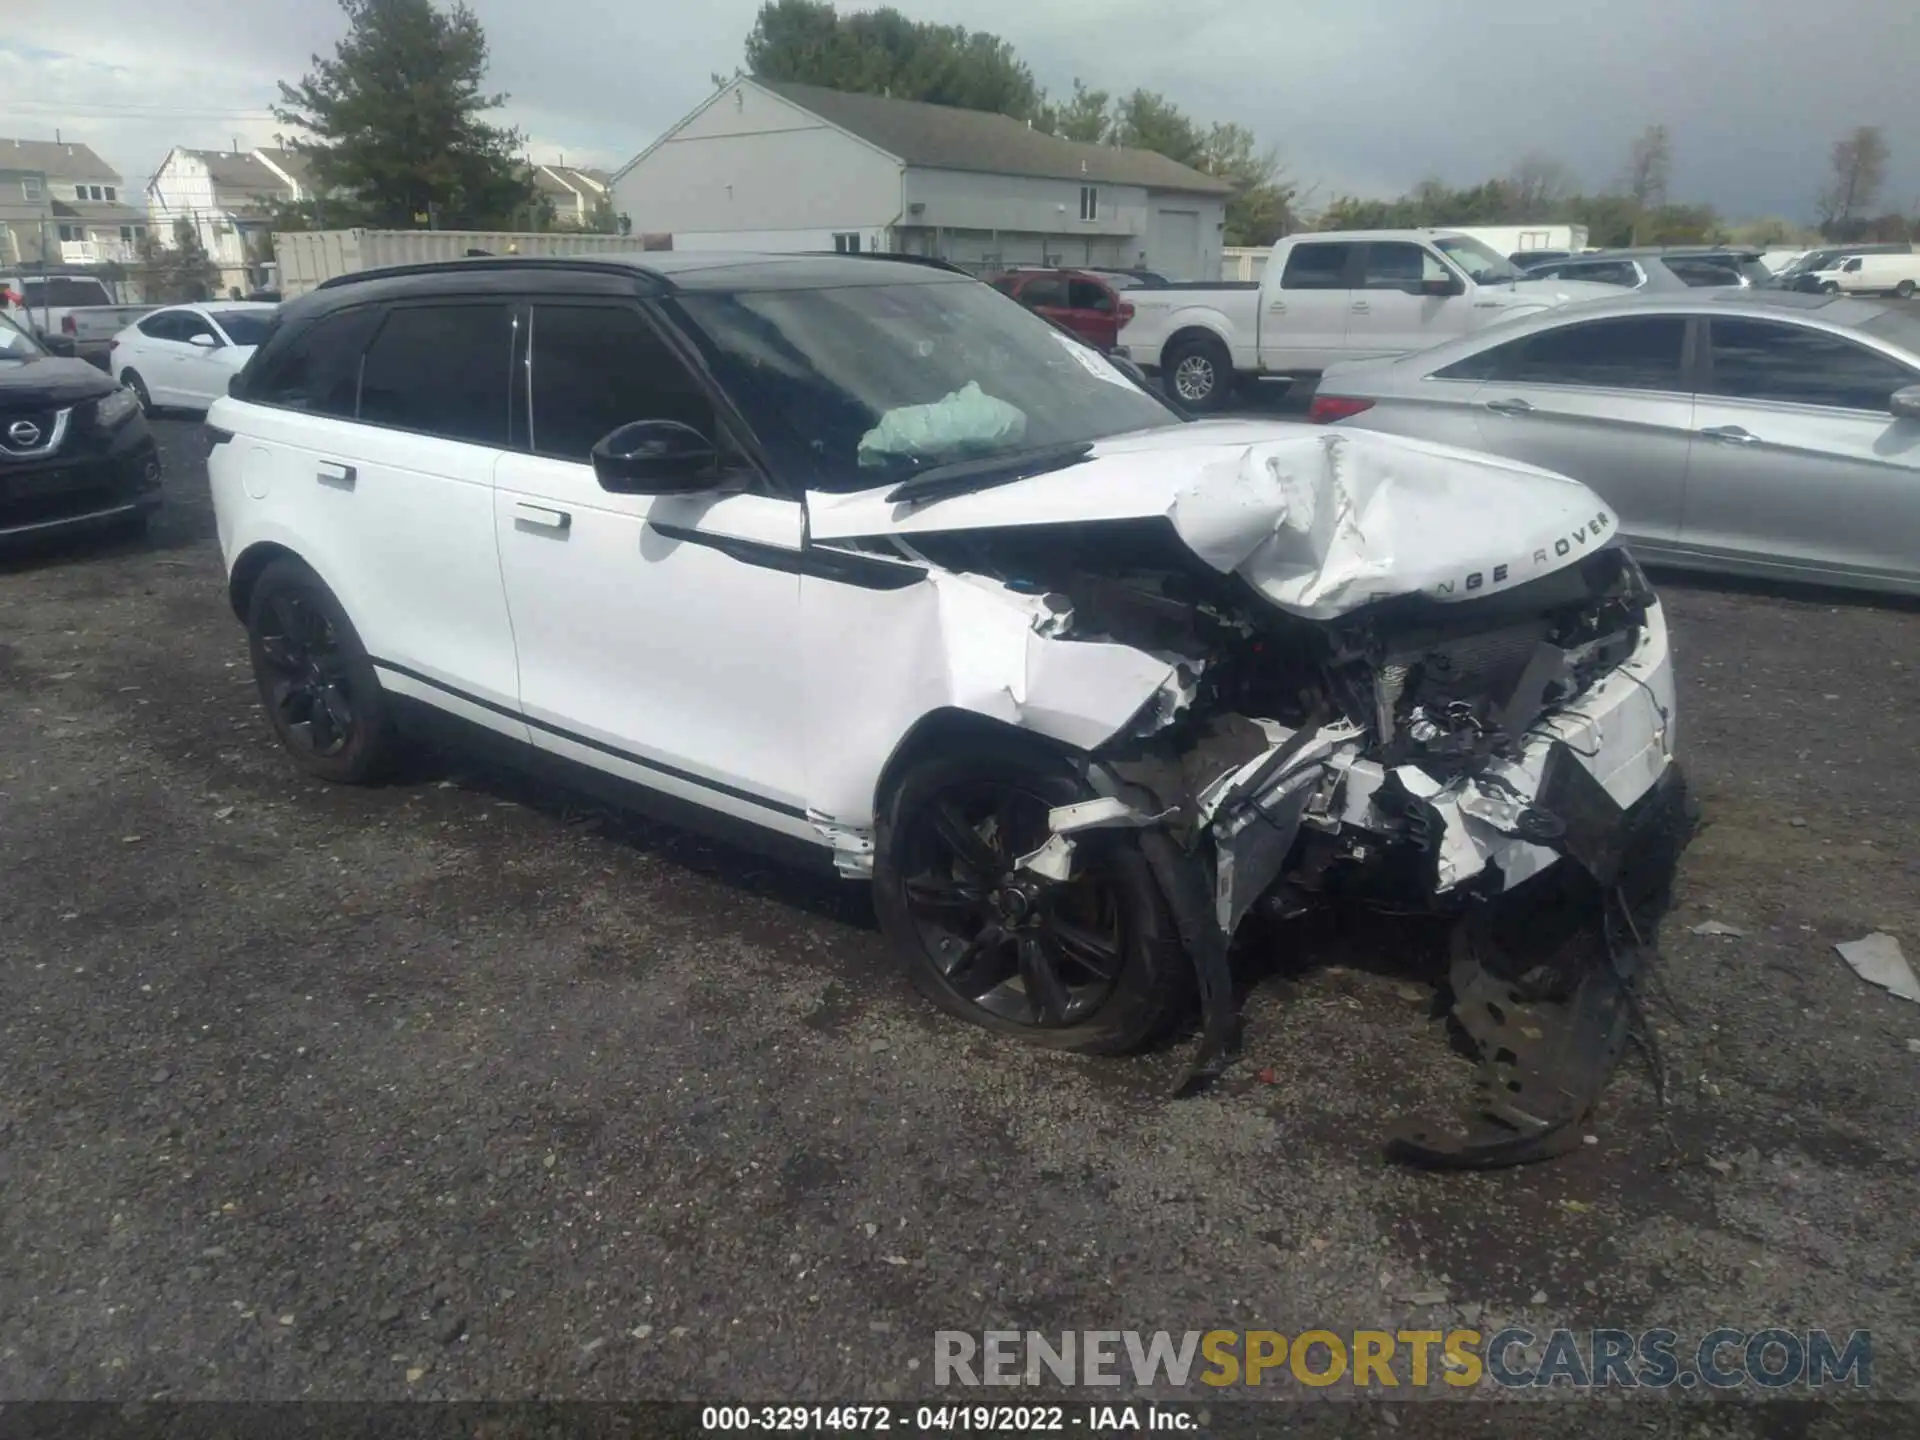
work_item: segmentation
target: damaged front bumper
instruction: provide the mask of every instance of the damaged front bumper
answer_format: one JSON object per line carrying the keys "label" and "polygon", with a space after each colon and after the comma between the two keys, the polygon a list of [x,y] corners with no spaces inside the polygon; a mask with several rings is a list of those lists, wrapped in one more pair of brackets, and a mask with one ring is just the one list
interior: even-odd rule
{"label": "damaged front bumper", "polygon": [[[1656,601],[1648,605],[1633,652],[1569,703],[1551,709],[1501,754],[1458,774],[1417,763],[1383,764],[1368,730],[1345,719],[1294,728],[1233,716],[1243,732],[1255,728],[1265,743],[1209,780],[1184,790],[1138,765],[1095,763],[1091,776],[1102,798],[1052,812],[1052,836],[1021,863],[1046,879],[1068,879],[1081,838],[1090,828],[1136,829],[1197,969],[1205,1024],[1184,1089],[1199,1088],[1221,1072],[1234,1038],[1228,946],[1249,911],[1264,903],[1288,914],[1334,888],[1464,918],[1570,862],[1602,906],[1621,896],[1620,926],[1592,914],[1604,952],[1551,994],[1535,997],[1523,1032],[1485,1021],[1489,986],[1470,936],[1452,974],[1456,1011],[1473,1004],[1480,1023],[1463,1024],[1485,1057],[1502,1056],[1481,1110],[1493,1127],[1447,1138],[1430,1126],[1396,1144],[1401,1157],[1436,1164],[1495,1164],[1540,1157],[1589,1108],[1624,1044],[1624,1009],[1652,913],[1637,893],[1662,889],[1678,856],[1683,788],[1676,765],[1673,681],[1664,616]],[[1563,1037],[1561,1064],[1535,1042],[1550,1034]],[[1649,832],[1679,837],[1670,847],[1649,844]],[[1500,998],[1510,1004],[1524,998],[1507,986]]]}

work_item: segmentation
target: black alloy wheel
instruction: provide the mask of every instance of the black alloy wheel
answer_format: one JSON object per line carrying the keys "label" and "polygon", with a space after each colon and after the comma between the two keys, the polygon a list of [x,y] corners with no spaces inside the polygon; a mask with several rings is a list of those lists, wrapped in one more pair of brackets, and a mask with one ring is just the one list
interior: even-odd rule
{"label": "black alloy wheel", "polygon": [[910,829],[900,837],[906,906],[946,983],[965,1000],[1006,1021],[1043,1028],[1061,1028],[1087,1018],[1110,997],[1119,977],[1126,946],[1121,907],[1112,881],[1098,868],[1060,885],[1018,869],[1018,861],[1047,839],[1049,800],[1007,781],[983,780],[949,788],[920,809]]}
{"label": "black alloy wheel", "polygon": [[348,684],[346,661],[328,618],[306,596],[284,591],[270,596],[264,608],[257,642],[267,675],[264,685],[279,728],[294,749],[323,759],[344,754],[355,736],[357,722]]}
{"label": "black alloy wheel", "polygon": [[1072,878],[1055,883],[1019,865],[1050,838],[1049,811],[1091,798],[1083,781],[1062,757],[1027,737],[982,735],[949,740],[904,771],[882,805],[876,832],[874,903],[882,928],[917,988],[948,1014],[1032,1045],[1090,1054],[1115,1054],[1138,1048],[1166,1031],[1191,1001],[1193,971],[1136,835],[1120,830],[1077,835]]}
{"label": "black alloy wheel", "polygon": [[249,649],[260,695],[274,730],[296,763],[316,777],[340,783],[363,783],[376,778],[392,760],[396,748],[385,697],[355,630],[334,595],[306,565],[290,557],[273,561],[255,583],[248,607]]}

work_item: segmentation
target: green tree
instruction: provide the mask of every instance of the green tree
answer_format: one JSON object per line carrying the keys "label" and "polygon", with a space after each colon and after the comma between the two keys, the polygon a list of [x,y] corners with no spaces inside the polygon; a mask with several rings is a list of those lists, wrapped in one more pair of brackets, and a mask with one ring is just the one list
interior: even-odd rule
{"label": "green tree", "polygon": [[1877,202],[1884,183],[1889,151],[1883,132],[1876,126],[1860,126],[1832,146],[1830,179],[1817,196],[1816,208],[1822,234],[1845,241],[1860,238],[1857,234],[1846,233],[1855,221],[1862,220]]}
{"label": "green tree", "polygon": [[985,32],[970,32],[962,26],[913,21],[890,7],[841,16],[827,0],[769,0],[760,10],[744,47],[747,72],[756,77],[994,112],[1037,121],[1044,114],[1045,98],[1031,71],[1006,41]]}
{"label": "green tree", "polygon": [[1108,91],[1090,88],[1076,76],[1071,98],[1063,103],[1044,107],[1044,114],[1034,120],[1036,125],[1064,138],[1085,143],[1110,143],[1114,129],[1112,99]]}
{"label": "green tree", "polygon": [[129,270],[146,304],[168,304],[203,301],[213,297],[220,282],[220,271],[208,255],[195,226],[183,217],[175,222],[171,248],[151,234],[139,243],[139,261]]}
{"label": "green tree", "polygon": [[1225,207],[1225,244],[1254,246],[1270,244],[1296,227],[1293,208],[1298,188],[1285,178],[1276,148],[1262,147],[1249,129],[1235,123],[1214,123],[1204,139],[1199,167],[1233,186]]}
{"label": "green tree", "polygon": [[1122,146],[1153,151],[1193,168],[1204,168],[1207,132],[1162,95],[1137,88],[1117,101],[1111,140]]}
{"label": "green tree", "polygon": [[488,66],[488,44],[479,22],[463,2],[442,10],[428,0],[339,0],[350,27],[331,60],[313,56],[313,70],[297,85],[281,84],[276,118],[310,136],[292,144],[309,162],[317,186],[345,197],[324,202],[328,223],[485,229],[499,227],[532,201],[532,187],[515,158],[521,137],[484,119],[508,98],[481,88]]}

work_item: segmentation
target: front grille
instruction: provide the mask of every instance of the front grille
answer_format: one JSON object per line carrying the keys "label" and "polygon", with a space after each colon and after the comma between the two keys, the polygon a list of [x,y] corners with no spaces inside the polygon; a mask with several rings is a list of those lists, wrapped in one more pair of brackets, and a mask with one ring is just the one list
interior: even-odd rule
{"label": "front grille", "polygon": [[[20,410],[0,410],[0,460],[40,456],[59,430],[60,408],[39,407]],[[33,433],[30,438],[20,427],[30,427]]]}
{"label": "front grille", "polygon": [[1506,703],[1542,640],[1546,638],[1551,624],[1545,616],[1484,632],[1440,638],[1423,647],[1388,656],[1389,667],[1404,667],[1407,676],[1397,698],[1402,704],[1444,707],[1454,701]]}

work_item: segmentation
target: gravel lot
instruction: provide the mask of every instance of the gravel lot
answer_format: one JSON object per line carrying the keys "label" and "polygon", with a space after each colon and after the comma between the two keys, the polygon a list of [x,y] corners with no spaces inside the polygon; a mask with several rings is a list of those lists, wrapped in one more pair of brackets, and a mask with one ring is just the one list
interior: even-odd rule
{"label": "gravel lot", "polygon": [[[1867,599],[1667,583],[1683,678],[1682,748],[1707,814],[1666,933],[1671,1147],[1644,1063],[1623,1066],[1587,1148],[1521,1172],[1445,1178],[1386,1168],[1378,1144],[1390,1116],[1462,1093],[1470,1074],[1429,1019],[1434,937],[1390,922],[1319,923],[1248,946],[1245,1057],[1209,1097],[1167,1100],[1184,1051],[1104,1062],[1026,1052],[935,1016],[888,963],[861,892],[445,760],[377,791],[335,790],[294,778],[257,713],[240,630],[224,605],[196,425],[161,421],[171,504],[148,543],[66,548],[0,566],[0,1398],[926,1398],[936,1328],[1301,1328],[1606,1325],[1871,1328],[1878,1396],[1920,1397],[1914,1230],[1920,1009],[1858,982],[1830,946],[1881,928],[1920,952],[1920,608]],[[1638,1405],[1604,1413],[1637,1435],[1677,1413]],[[1744,1434],[1757,1407],[1719,1406],[1705,1434]],[[1741,927],[1741,939],[1690,934],[1707,918]]]}

